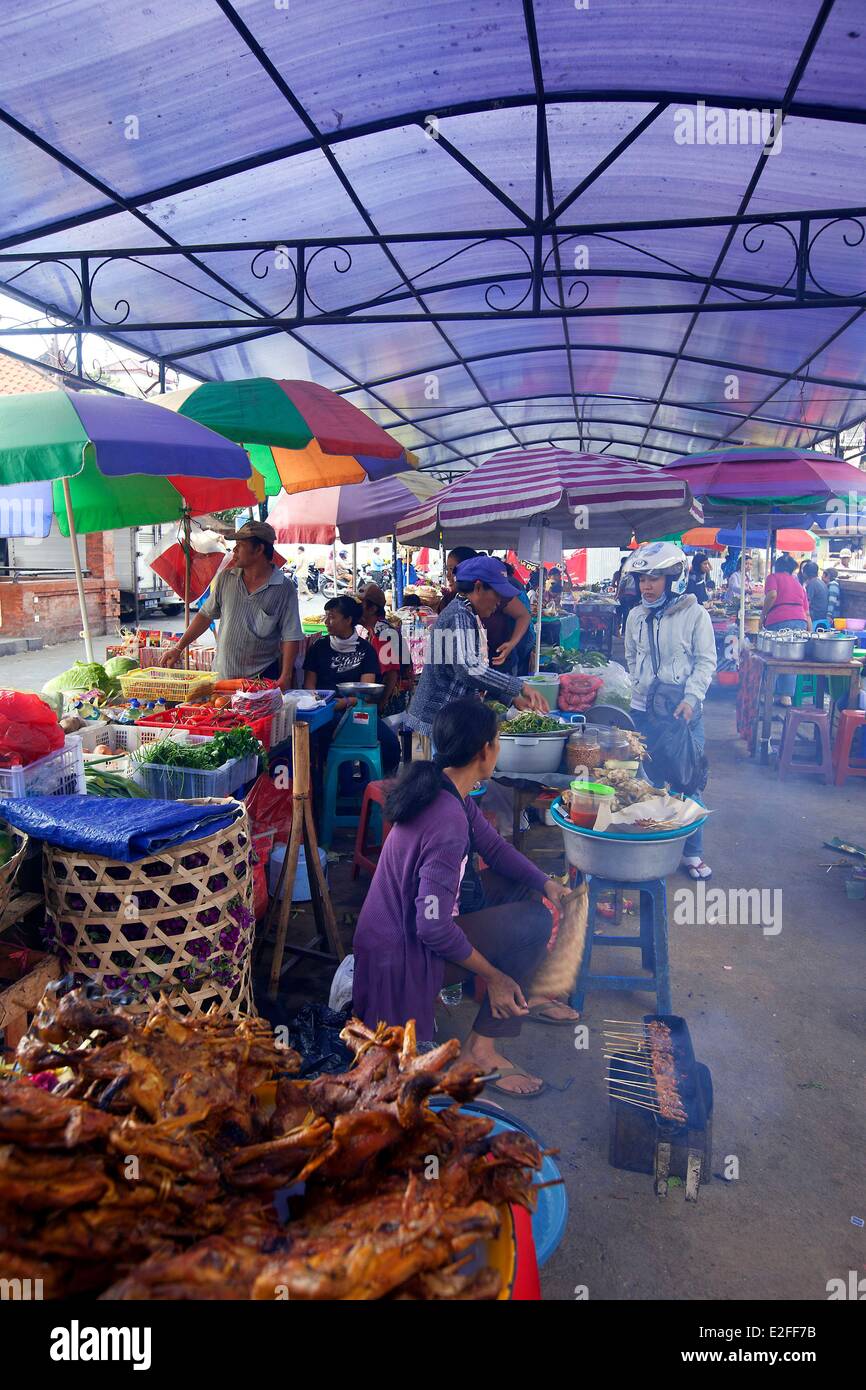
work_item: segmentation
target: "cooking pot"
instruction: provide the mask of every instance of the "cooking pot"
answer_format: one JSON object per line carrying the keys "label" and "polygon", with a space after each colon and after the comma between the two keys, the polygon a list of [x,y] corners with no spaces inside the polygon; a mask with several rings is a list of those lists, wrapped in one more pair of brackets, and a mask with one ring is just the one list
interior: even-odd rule
{"label": "cooking pot", "polygon": [[808,644],[808,659],[814,661],[844,664],[850,662],[858,640],[856,636],[828,635],[815,635],[810,638]]}

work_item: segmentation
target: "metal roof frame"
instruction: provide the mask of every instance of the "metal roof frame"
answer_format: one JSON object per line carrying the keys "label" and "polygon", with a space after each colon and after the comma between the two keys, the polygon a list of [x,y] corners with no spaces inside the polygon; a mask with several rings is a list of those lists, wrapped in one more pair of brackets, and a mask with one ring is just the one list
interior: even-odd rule
{"label": "metal roof frame", "polygon": [[[421,437],[417,451],[448,450],[455,464],[471,465],[476,457],[468,441],[499,431],[504,445],[519,444],[534,420],[508,421],[503,406],[568,400],[570,414],[539,417],[535,425],[570,426],[578,442],[599,438],[651,463],[673,452],[656,441],[663,434],[694,443],[726,442],[752,429],[796,432],[819,442],[866,418],[866,413],[839,415],[841,392],[849,405],[866,393],[866,367],[847,375],[810,367],[862,319],[866,303],[856,252],[866,238],[866,206],[858,204],[757,211],[749,207],[772,153],[762,147],[735,210],[726,215],[579,220],[580,202],[677,105],[705,104],[730,111],[775,110],[775,135],[789,119],[863,127],[866,107],[799,100],[797,92],[838,0],[814,0],[814,16],[781,96],[627,86],[581,91],[547,87],[535,0],[514,0],[522,13],[533,90],[453,102],[436,111],[438,121],[526,108],[535,115],[535,151],[531,213],[446,132],[436,134],[437,150],[502,211],[502,225],[438,226],[434,210],[424,230],[383,229],[338,157],[340,146],[415,127],[426,131],[430,113],[420,108],[321,130],[282,69],[231,0],[211,0],[306,136],[126,195],[14,111],[0,108],[0,124],[103,198],[101,205],[0,236],[0,288],[56,320],[47,326],[0,328],[0,345],[19,336],[55,333],[58,320],[77,336],[93,332],[187,374],[208,379],[218,353],[288,337],[338,380],[342,393],[363,392],[394,429],[409,427]],[[161,201],[311,153],[320,156],[366,231],[345,235],[274,238],[201,241],[174,236],[149,210]],[[698,322],[785,311],[803,314],[850,309],[795,365],[765,356],[689,349]],[[549,123],[551,108],[601,104],[648,108],[564,194],[555,191]],[[428,365],[397,373],[361,372],[323,342],[320,331],[349,327],[361,334],[387,326],[428,326],[441,346]],[[597,353],[664,367],[654,394],[582,388],[578,354]],[[767,395],[742,401],[682,400],[668,393],[682,366],[767,378]],[[568,392],[552,377],[550,388],[514,393],[490,384],[488,368],[523,358],[545,365],[539,354],[558,355],[565,364]],[[439,409],[398,401],[400,383],[457,368],[476,398]],[[126,261],[140,291],[142,270],[151,273],[161,292],[145,298],[139,311],[124,297],[106,307],[99,276]],[[134,219],[155,244],[120,246],[74,235],[122,213]],[[276,312],[246,282],[267,279],[267,258],[278,252],[287,258],[292,295]],[[351,297],[354,257],[373,250],[394,276],[389,289]],[[503,345],[494,351],[463,351],[456,328],[476,323],[503,324]],[[572,242],[593,240],[616,260],[575,271],[564,264]],[[688,267],[690,236],[713,229],[722,236],[709,270]],[[508,344],[508,326],[546,322],[561,329],[561,342]],[[320,305],[312,269],[333,263],[332,282],[348,292],[337,307]],[[661,409],[669,414],[731,416],[727,433],[687,423],[656,425]],[[809,419],[785,416],[778,393],[788,385],[810,393]],[[612,320],[626,340],[605,344],[581,335],[581,320]],[[852,254],[846,284],[828,283],[819,255],[829,243],[834,248],[836,281],[843,248]],[[680,316],[686,321],[675,350],[652,340],[656,322]],[[487,410],[496,426],[460,434],[459,416]],[[406,269],[405,255],[418,246],[429,247],[432,259],[426,270]],[[200,296],[200,309],[165,311],[165,291],[174,282],[179,306]],[[70,293],[61,306],[38,288],[64,278]],[[725,270],[731,251],[753,258],[746,275]],[[441,439],[430,430],[434,420],[451,417],[458,432]],[[666,254],[641,239],[642,233],[669,235]],[[502,271],[495,259],[508,246],[519,268]],[[141,341],[163,334],[172,348],[155,353]],[[638,445],[606,431],[642,428]],[[652,407],[648,420],[628,416],[629,403]],[[784,261],[768,255],[770,239],[787,248]],[[478,273],[478,257],[491,253],[491,274]],[[474,268],[461,276],[458,262],[466,255]],[[238,256],[250,259],[238,283]],[[617,402],[619,407],[597,416],[594,409]],[[484,306],[470,307],[469,292]]]}

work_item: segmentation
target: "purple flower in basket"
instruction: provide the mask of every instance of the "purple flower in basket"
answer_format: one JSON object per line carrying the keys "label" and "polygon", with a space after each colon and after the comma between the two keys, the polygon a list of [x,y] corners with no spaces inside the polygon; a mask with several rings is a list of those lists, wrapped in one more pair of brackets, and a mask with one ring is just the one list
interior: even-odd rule
{"label": "purple flower in basket", "polygon": [[206,909],[200,912],[196,916],[196,920],[203,926],[212,926],[219,920],[220,912],[218,908],[215,907],[210,909]]}
{"label": "purple flower in basket", "polygon": [[83,965],[89,969],[98,969],[99,965],[99,958],[95,953],[87,952],[81,954],[80,958]]}
{"label": "purple flower in basket", "polygon": [[254,914],[242,901],[239,896],[235,896],[231,900],[228,906],[229,915],[245,930],[250,930],[254,925],[255,919]]}
{"label": "purple flower in basket", "polygon": [[236,948],[238,944],[240,935],[240,928],[235,926],[225,928],[220,932],[219,939],[219,944],[226,951],[233,952]]}
{"label": "purple flower in basket", "polygon": [[212,945],[205,937],[193,938],[188,944],[187,947],[188,952],[199,960],[205,960],[211,955]]}

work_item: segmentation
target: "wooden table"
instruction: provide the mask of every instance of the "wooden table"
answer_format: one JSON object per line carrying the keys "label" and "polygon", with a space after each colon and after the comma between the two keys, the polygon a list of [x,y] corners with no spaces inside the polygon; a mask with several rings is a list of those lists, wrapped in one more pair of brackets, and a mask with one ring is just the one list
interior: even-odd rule
{"label": "wooden table", "polygon": [[848,677],[850,682],[849,708],[857,708],[860,688],[861,662],[854,660],[844,663],[777,659],[757,651],[752,651],[749,656],[762,664],[761,685],[755,729],[756,736],[749,753],[759,752],[760,763],[765,766],[769,760],[769,752],[775,678],[780,675],[808,676],[813,675],[819,677],[817,707],[822,708],[826,689],[826,683],[830,678]]}

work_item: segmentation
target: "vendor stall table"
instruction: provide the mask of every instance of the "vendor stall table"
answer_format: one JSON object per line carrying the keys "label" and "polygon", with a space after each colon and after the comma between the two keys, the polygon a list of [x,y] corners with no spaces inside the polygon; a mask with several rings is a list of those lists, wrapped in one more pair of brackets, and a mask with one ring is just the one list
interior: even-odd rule
{"label": "vendor stall table", "polygon": [[835,663],[776,659],[756,651],[749,651],[741,660],[759,663],[757,716],[751,724],[751,733],[748,740],[750,756],[758,751],[762,766],[768,764],[775,678],[779,675],[818,676],[817,706],[822,706],[828,680],[848,675],[850,683],[849,707],[856,707],[859,697],[861,670],[861,663],[855,660],[845,663]]}

